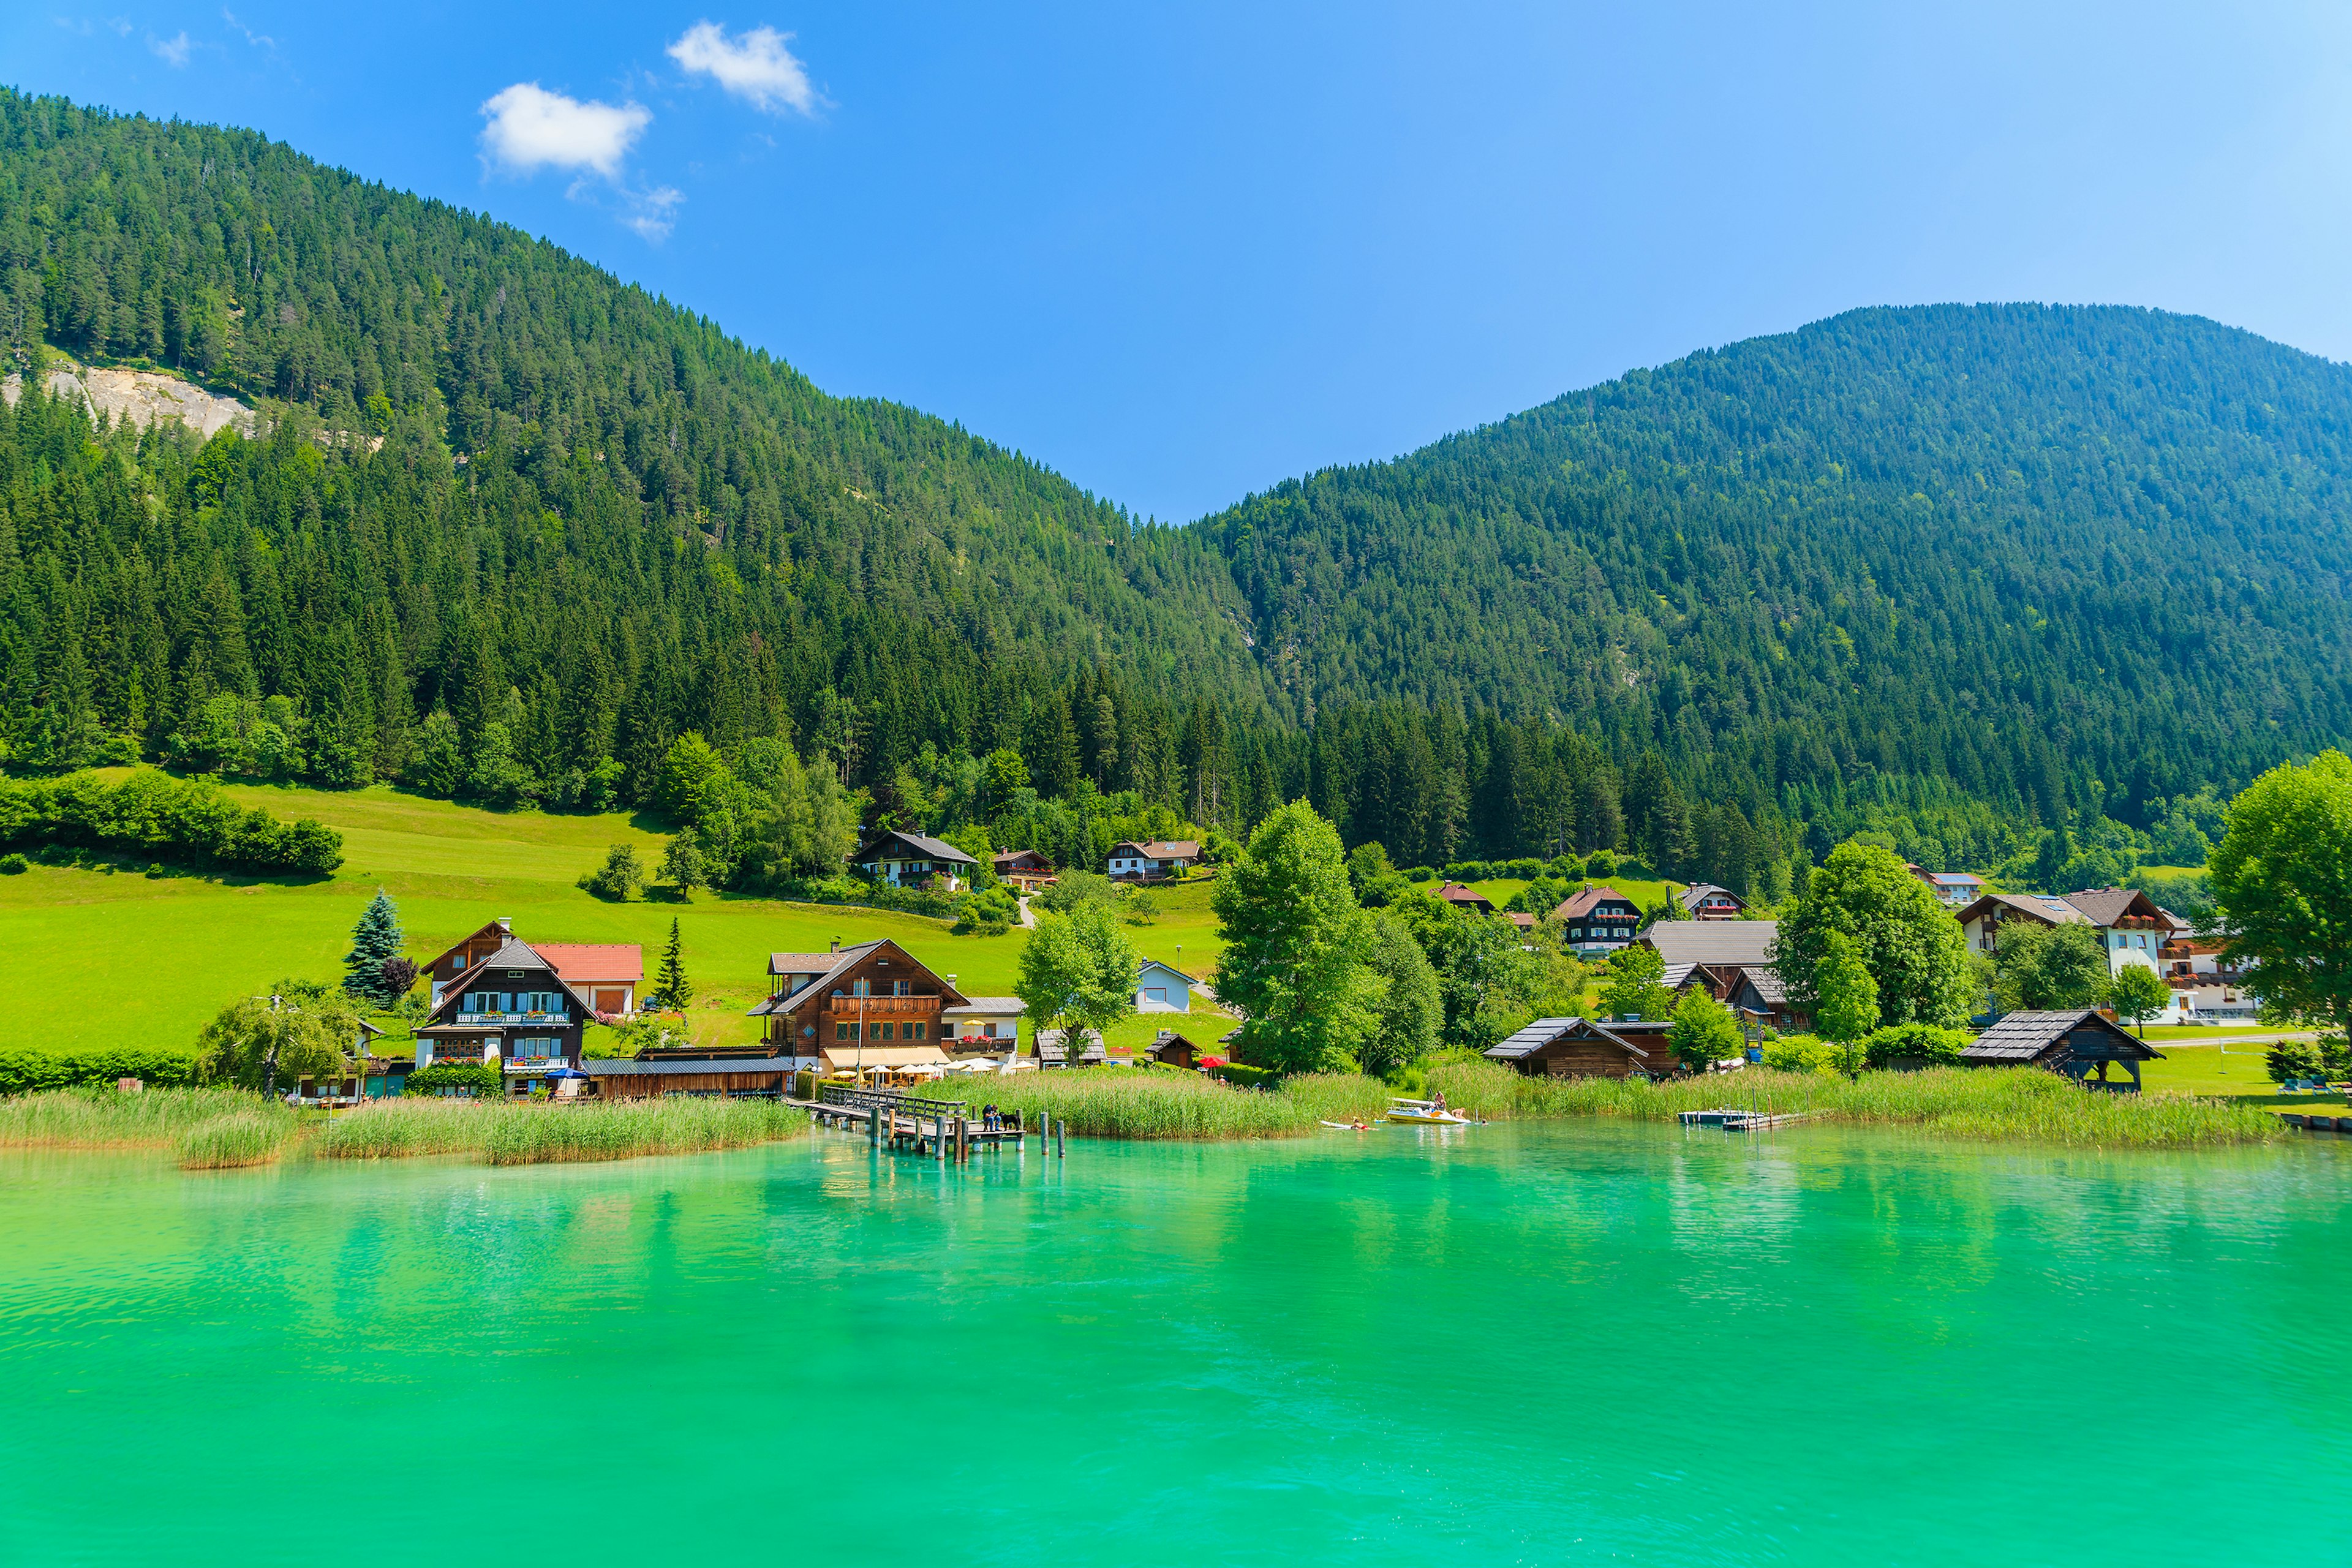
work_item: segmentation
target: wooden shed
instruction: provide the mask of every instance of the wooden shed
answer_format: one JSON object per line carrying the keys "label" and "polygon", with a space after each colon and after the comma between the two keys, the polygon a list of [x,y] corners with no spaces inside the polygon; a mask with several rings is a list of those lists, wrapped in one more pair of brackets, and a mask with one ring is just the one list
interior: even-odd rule
{"label": "wooden shed", "polygon": [[1197,1067],[1201,1052],[1194,1043],[1171,1030],[1161,1029],[1146,1048],[1146,1053],[1152,1060],[1167,1065],[1189,1068]]}
{"label": "wooden shed", "polygon": [[786,1092],[794,1066],[793,1058],[772,1057],[762,1052],[713,1049],[641,1053],[636,1059],[620,1060],[591,1058],[582,1064],[601,1100],[619,1100],[688,1095],[729,1098],[780,1098]]}
{"label": "wooden shed", "polygon": [[1580,1017],[1540,1018],[1485,1051],[1484,1056],[1529,1076],[1626,1078],[1640,1075],[1659,1078],[1673,1076],[1678,1066],[1667,1043],[1667,1021],[1597,1022]]}
{"label": "wooden shed", "polygon": [[[2094,1008],[2058,1011],[2018,1011],[2000,1018],[1959,1053],[1962,1063],[1973,1066],[2036,1066],[2071,1079],[2085,1087],[2128,1094],[2141,1091],[2139,1063],[2163,1058],[2161,1054]],[[2128,1072],[2129,1082],[2107,1079],[2109,1066],[2119,1065]]]}

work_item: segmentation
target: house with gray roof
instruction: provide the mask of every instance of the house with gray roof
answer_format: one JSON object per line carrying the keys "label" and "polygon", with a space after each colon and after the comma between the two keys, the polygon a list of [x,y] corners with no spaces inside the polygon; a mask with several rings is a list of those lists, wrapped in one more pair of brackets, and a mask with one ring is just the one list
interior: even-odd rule
{"label": "house with gray roof", "polygon": [[[2013,1012],[1999,1019],[1960,1052],[1961,1063],[1971,1066],[2035,1066],[2068,1078],[2087,1088],[2126,1093],[2140,1092],[2139,1062],[2163,1058],[2159,1053],[2095,1008]],[[2120,1066],[2129,1073],[2129,1082],[2108,1080],[2110,1066]]]}
{"label": "house with gray roof", "polygon": [[935,877],[945,877],[951,889],[965,885],[977,863],[974,858],[945,841],[916,832],[885,829],[873,832],[851,857],[851,864],[876,881],[908,888],[926,886]]}
{"label": "house with gray roof", "polygon": [[457,1061],[498,1064],[509,1094],[520,1095],[548,1084],[551,1071],[579,1068],[584,1027],[593,1011],[589,998],[565,981],[554,964],[520,939],[508,934],[492,952],[480,954],[443,987],[425,1023],[415,1027],[418,1067]]}

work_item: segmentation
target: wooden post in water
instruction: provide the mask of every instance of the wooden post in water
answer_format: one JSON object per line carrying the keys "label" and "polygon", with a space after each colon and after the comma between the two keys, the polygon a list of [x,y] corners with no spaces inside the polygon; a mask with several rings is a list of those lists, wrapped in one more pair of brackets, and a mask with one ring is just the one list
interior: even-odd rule
{"label": "wooden post in water", "polygon": [[1055,1121],[1055,1151],[1057,1158],[1066,1158],[1066,1118]]}
{"label": "wooden post in water", "polygon": [[879,1106],[868,1106],[869,1134],[869,1147],[878,1147],[880,1140]]}
{"label": "wooden post in water", "polygon": [[943,1111],[937,1111],[933,1114],[935,1127],[934,1150],[937,1162],[943,1166],[948,1163],[947,1116]]}

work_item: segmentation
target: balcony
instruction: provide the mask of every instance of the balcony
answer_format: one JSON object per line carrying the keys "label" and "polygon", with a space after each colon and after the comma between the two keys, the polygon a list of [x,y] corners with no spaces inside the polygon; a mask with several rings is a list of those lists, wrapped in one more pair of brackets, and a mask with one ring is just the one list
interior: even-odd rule
{"label": "balcony", "polygon": [[472,1012],[460,1010],[454,1021],[460,1025],[566,1026],[571,1022],[568,1011],[523,1013]]}
{"label": "balcony", "polygon": [[862,1014],[868,1020],[882,1021],[904,1017],[929,1017],[936,1016],[941,1008],[941,998],[936,995],[908,996],[833,996],[827,999],[827,1010],[834,1018],[852,1022]]}

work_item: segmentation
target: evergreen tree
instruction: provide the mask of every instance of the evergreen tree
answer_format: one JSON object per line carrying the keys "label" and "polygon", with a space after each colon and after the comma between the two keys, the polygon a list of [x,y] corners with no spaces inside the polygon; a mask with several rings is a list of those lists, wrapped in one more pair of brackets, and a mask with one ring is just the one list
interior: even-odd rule
{"label": "evergreen tree", "polygon": [[383,964],[401,954],[404,942],[394,903],[388,895],[379,889],[354,928],[352,946],[345,960],[344,992],[386,1008],[399,1000],[398,994],[384,994]]}
{"label": "evergreen tree", "polygon": [[679,921],[675,916],[657,971],[656,986],[645,1001],[649,1010],[684,1012],[693,996],[695,988],[686,971],[683,960]]}

